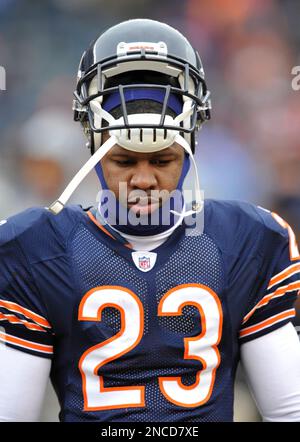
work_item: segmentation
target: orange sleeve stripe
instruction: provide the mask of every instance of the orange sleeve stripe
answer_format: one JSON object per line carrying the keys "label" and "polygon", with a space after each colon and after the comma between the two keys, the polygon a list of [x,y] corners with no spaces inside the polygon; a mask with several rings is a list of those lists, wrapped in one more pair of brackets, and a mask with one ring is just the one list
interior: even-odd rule
{"label": "orange sleeve stripe", "polygon": [[23,320],[12,314],[4,314],[0,312],[0,321],[5,320],[13,324],[21,324],[25,326],[27,328],[31,330],[37,331],[46,332],[46,330],[38,325],[36,324],[31,323],[25,320]]}
{"label": "orange sleeve stripe", "polygon": [[272,277],[268,286],[268,290],[269,289],[280,282],[297,273],[300,272],[300,263],[298,263],[290,266],[276,275]]}
{"label": "orange sleeve stripe", "polygon": [[244,318],[243,320],[243,324],[246,323],[256,310],[257,309],[265,305],[266,305],[273,299],[284,296],[286,294],[295,290],[300,289],[300,281],[295,281],[297,282],[290,283],[290,284],[279,288],[274,292],[262,298],[253,308]]}
{"label": "orange sleeve stripe", "polygon": [[240,337],[242,337],[247,336],[264,329],[269,327],[285,319],[290,318],[295,316],[295,309],[290,309],[282,313],[278,314],[259,323],[252,326],[250,326],[240,331],[239,336]]}
{"label": "orange sleeve stripe", "polygon": [[44,353],[51,354],[53,353],[53,346],[34,343],[35,342],[25,340],[20,338],[17,338],[11,335],[4,333],[0,332],[0,340],[4,342],[10,343],[17,346],[21,347],[26,348]]}
{"label": "orange sleeve stripe", "polygon": [[0,299],[0,307],[4,307],[4,308],[13,312],[21,313],[23,315],[27,318],[32,320],[39,325],[47,328],[51,328],[51,326],[47,320],[41,316],[25,308],[18,304],[4,300]]}

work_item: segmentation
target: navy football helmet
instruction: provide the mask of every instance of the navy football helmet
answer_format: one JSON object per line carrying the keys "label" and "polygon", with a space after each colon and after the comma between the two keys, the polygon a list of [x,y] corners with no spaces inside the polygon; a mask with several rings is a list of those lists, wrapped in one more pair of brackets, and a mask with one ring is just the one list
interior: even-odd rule
{"label": "navy football helmet", "polygon": [[[205,120],[210,119],[210,93],[205,82],[203,66],[197,52],[180,32],[168,25],[160,22],[146,19],[135,19],[123,22],[107,30],[84,52],[80,63],[73,107],[74,111],[74,119],[81,122],[93,153],[101,145],[101,137],[93,135],[100,134],[108,128],[121,131],[125,129],[128,137],[131,129],[145,129],[157,139],[157,130],[161,129],[165,130],[164,135],[168,135],[167,130],[180,132],[189,143],[194,152],[195,134]],[[161,102],[161,114],[155,118],[147,118],[143,121],[136,118],[130,118],[127,111],[127,105],[130,95],[135,99],[140,96]],[[112,96],[116,96],[114,104],[122,107],[122,118],[115,120],[105,106],[105,102]],[[176,108],[176,119],[171,119],[166,113],[167,107]],[[95,109],[95,99],[99,105]]]}

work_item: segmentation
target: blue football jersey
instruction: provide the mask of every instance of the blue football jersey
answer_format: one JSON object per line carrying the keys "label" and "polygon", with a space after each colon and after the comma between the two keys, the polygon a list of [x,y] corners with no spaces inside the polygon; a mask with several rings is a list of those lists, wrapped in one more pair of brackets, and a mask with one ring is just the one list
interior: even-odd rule
{"label": "blue football jersey", "polygon": [[137,252],[97,221],[93,215],[79,206],[69,206],[56,216],[41,208],[33,208],[0,223],[0,340],[13,348],[41,357],[52,359],[51,379],[61,406],[60,421],[203,422],[233,421],[233,389],[240,345],[272,331],[290,321],[295,315],[294,302],[300,287],[300,266],[299,253],[292,229],[277,215],[247,203],[228,201],[206,200],[204,212],[204,231],[198,235],[187,235],[185,225],[179,226],[165,243],[150,252]]}

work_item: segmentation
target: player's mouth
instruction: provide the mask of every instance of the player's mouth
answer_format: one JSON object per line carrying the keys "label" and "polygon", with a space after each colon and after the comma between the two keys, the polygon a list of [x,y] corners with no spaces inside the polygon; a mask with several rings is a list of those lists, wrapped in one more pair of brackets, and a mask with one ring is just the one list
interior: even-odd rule
{"label": "player's mouth", "polygon": [[160,200],[155,198],[147,197],[132,197],[134,198],[128,199],[128,208],[134,212],[135,214],[139,214],[140,216],[147,215],[154,212],[155,210],[159,208],[160,204]]}

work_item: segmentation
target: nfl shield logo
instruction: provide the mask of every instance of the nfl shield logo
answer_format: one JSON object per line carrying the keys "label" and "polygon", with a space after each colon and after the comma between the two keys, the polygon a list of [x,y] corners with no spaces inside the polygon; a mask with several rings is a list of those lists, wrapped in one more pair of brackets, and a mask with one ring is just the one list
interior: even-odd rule
{"label": "nfl shield logo", "polygon": [[150,269],[151,264],[150,263],[150,257],[142,256],[143,257],[139,257],[139,267],[144,270],[146,270]]}
{"label": "nfl shield logo", "polygon": [[153,252],[145,251],[136,251],[132,252],[132,258],[135,265],[139,271],[146,272],[152,270],[156,262],[157,256],[157,254]]}

